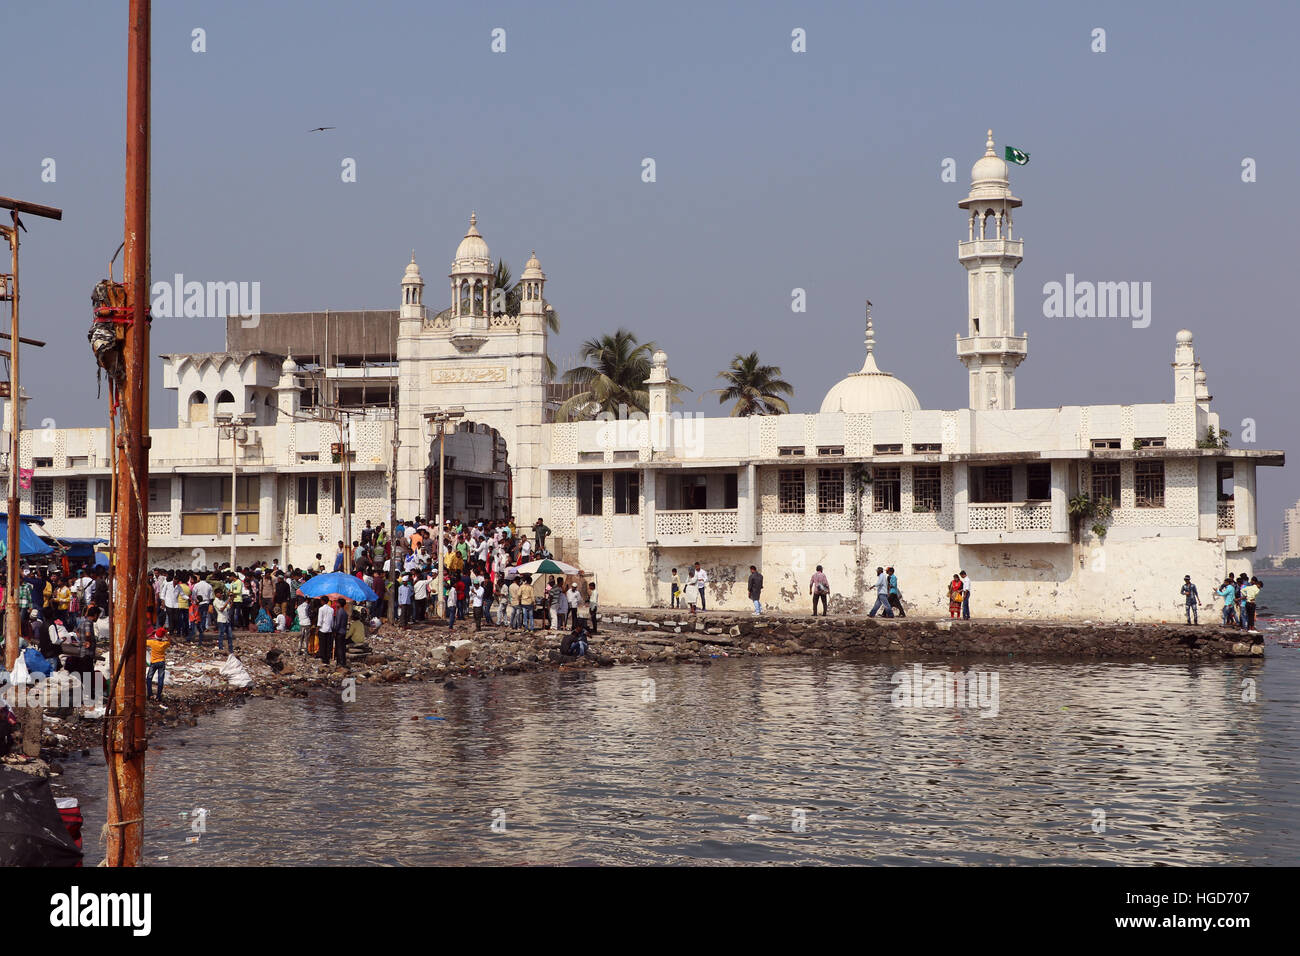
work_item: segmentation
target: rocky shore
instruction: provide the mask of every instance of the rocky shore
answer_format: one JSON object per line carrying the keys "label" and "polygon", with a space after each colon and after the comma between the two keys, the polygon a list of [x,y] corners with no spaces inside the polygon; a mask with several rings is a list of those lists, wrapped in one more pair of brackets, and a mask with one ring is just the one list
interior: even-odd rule
{"label": "rocky shore", "polygon": [[[236,633],[236,653],[253,679],[249,688],[232,688],[218,672],[228,655],[194,644],[174,644],[168,655],[168,680],[162,703],[149,702],[149,725],[156,741],[160,730],[194,727],[202,715],[261,696],[304,696],[321,688],[344,694],[364,684],[422,681],[442,682],[545,669],[584,669],[634,663],[687,663],[706,666],[722,657],[807,655],[852,659],[886,659],[900,655],[946,658],[1010,656],[1024,660],[1067,659],[1110,661],[1210,662],[1235,657],[1263,657],[1262,637],[1212,625],[1141,625],[928,619],[871,619],[859,614],[824,617],[782,614],[756,616],[739,612],[704,612],[693,617],[672,609],[610,609],[604,613],[587,657],[576,659],[559,655],[561,632],[538,630],[532,634],[487,626],[478,632],[463,622],[452,629],[426,622],[403,628],[383,624],[362,653],[350,652],[348,666],[340,667],[297,653],[298,634]],[[45,713],[42,758],[19,767],[36,773],[60,772],[58,761],[102,749],[103,720],[85,717],[80,709],[48,709]],[[266,661],[278,649],[283,666],[277,671]],[[183,734],[169,734],[166,745],[184,745]]]}

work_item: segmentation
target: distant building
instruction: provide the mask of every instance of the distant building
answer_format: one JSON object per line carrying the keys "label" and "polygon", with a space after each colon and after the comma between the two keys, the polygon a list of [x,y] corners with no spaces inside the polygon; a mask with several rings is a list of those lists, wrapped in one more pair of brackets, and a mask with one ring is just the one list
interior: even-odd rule
{"label": "distant building", "polygon": [[1300,499],[1292,507],[1285,509],[1283,514],[1281,551],[1276,557],[1277,563],[1294,558],[1300,558]]}
{"label": "distant building", "polygon": [[[546,276],[534,254],[521,272],[518,315],[494,308],[494,263],[473,215],[449,269],[449,306],[431,312],[415,257],[404,267],[398,310],[269,314],[255,323],[230,317],[225,352],[164,356],[164,384],[177,392],[178,428],[153,430],[147,507],[151,562],[168,566],[211,564],[227,559],[232,511],[238,514],[240,563],[265,559],[304,565],[344,537],[343,502],[350,501],[353,539],[366,522],[390,521],[393,492],[399,518],[436,515],[440,497],[447,513],[475,519],[513,514],[522,526],[544,517],[559,555],[597,575],[606,606],[667,604],[670,570],[701,562],[710,570],[709,608],[745,608],[748,565],[764,570],[764,602],[786,609],[808,609],[808,578],[822,564],[832,583],[832,609],[859,609],[873,600],[876,565],[897,567],[905,599],[922,612],[944,613],[946,585],[960,568],[969,572],[975,616],[1174,620],[1184,573],[1206,589],[1229,572],[1250,571],[1257,546],[1256,468],[1283,465],[1283,452],[1200,447],[1219,422],[1189,330],[1174,337],[1172,401],[1019,409],[1014,374],[1028,354],[1027,336],[1015,327],[1014,274],[1024,255],[1024,241],[1013,238],[1013,211],[1021,206],[990,135],[962,208],[969,228],[957,251],[967,276],[968,316],[954,343],[970,382],[967,408],[927,410],[910,387],[879,367],[874,322],[868,308],[863,366],[829,388],[817,413],[741,418],[679,415],[672,407],[667,353],[654,354],[648,413],[629,421],[555,422],[560,393],[548,375]],[[109,446],[105,428],[22,430],[21,464],[36,471],[21,503],[58,536],[109,536]],[[439,490],[437,434],[426,415],[453,405],[467,413],[446,442],[446,490]],[[243,444],[222,438],[215,419],[232,413],[250,416]],[[1083,497],[1111,504],[1110,515],[1072,517],[1070,505]],[[351,452],[352,486],[343,488],[339,442]],[[240,476],[231,494],[232,450]]]}

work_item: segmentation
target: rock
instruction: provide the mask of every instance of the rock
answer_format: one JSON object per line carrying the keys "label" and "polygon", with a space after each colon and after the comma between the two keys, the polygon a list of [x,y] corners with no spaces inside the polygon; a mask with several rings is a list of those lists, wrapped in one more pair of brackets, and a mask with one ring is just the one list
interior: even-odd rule
{"label": "rock", "polygon": [[467,661],[473,653],[475,649],[474,643],[468,640],[452,642],[451,659],[453,663],[463,663]]}

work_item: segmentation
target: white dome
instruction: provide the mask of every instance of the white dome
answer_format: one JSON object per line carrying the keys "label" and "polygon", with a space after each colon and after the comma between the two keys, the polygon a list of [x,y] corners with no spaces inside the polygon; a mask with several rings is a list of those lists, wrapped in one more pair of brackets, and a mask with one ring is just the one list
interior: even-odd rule
{"label": "white dome", "polygon": [[414,283],[423,284],[422,277],[418,265],[416,264],[414,251],[413,249],[411,259],[406,267],[403,278],[403,284]]}
{"label": "white dome", "polygon": [[476,215],[471,213],[469,229],[457,248],[452,271],[468,271],[491,272],[491,258],[488,245],[476,228]]}
{"label": "white dome", "polygon": [[541,269],[540,263],[536,256],[534,250],[525,264],[524,270],[520,278],[525,279],[543,280],[546,278]]}
{"label": "white dome", "polygon": [[874,331],[868,311],[866,343],[867,355],[862,369],[844,378],[829,390],[820,406],[820,412],[866,413],[891,410],[914,411],[922,409],[919,401],[908,386],[891,374],[880,370],[876,364],[874,356]]}
{"label": "white dome", "polygon": [[1193,344],[1194,336],[1190,330],[1184,329],[1177,332],[1176,341],[1179,344],[1185,344],[1189,345]]}

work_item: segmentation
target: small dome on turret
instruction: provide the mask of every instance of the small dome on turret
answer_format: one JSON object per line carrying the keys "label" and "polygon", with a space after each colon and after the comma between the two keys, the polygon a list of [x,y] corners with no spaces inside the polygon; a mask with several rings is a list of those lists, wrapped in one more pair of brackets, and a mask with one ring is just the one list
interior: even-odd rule
{"label": "small dome on turret", "polygon": [[1178,331],[1176,338],[1176,343],[1180,345],[1189,345],[1193,344],[1194,337],[1192,331],[1185,329]]}
{"label": "small dome on turret", "polygon": [[405,270],[403,277],[403,284],[414,283],[423,283],[422,277],[418,266],[415,259],[415,253],[412,249],[411,259]]}
{"label": "small dome on turret", "polygon": [[467,232],[456,250],[453,271],[491,271],[491,257],[488,245],[476,228],[476,215],[472,211]]}
{"label": "small dome on turret", "polygon": [[545,275],[541,269],[540,263],[536,256],[534,250],[525,264],[521,279],[545,280]]}

